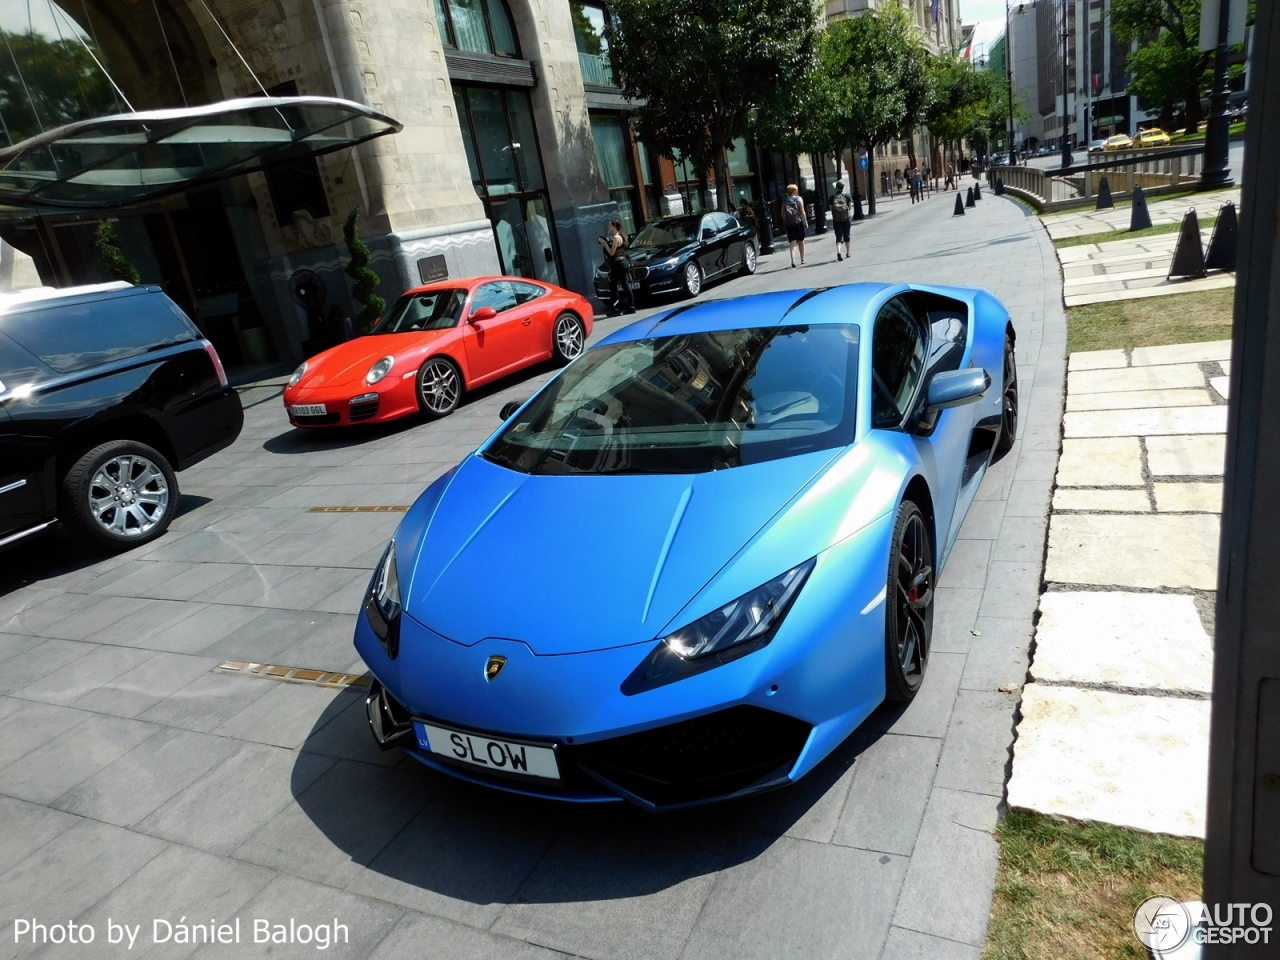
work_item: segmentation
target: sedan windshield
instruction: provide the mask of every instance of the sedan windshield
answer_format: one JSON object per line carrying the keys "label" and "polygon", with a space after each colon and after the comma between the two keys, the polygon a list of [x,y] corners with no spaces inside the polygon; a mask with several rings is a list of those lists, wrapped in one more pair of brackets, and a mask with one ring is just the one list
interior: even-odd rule
{"label": "sedan windshield", "polygon": [[699,216],[672,218],[648,225],[637,234],[631,244],[633,248],[659,247],[665,245],[686,243],[697,235],[701,220]]}
{"label": "sedan windshield", "polygon": [[384,334],[443,329],[453,327],[459,321],[466,298],[466,291],[462,289],[441,289],[407,294],[400,298],[374,327],[372,334]]}
{"label": "sedan windshield", "polygon": [[855,431],[858,328],[849,324],[755,328],[682,335],[613,344],[592,349],[549,384],[482,453],[489,460],[529,474],[697,473],[746,465],[851,444]]}

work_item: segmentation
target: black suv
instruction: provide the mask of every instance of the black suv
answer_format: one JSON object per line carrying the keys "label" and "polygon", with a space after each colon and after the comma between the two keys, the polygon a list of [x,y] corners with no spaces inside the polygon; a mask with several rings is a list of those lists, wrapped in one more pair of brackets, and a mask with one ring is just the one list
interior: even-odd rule
{"label": "black suv", "polygon": [[214,349],[185,314],[157,287],[118,283],[0,296],[0,548],[61,521],[85,541],[112,549],[125,549],[160,537],[177,512],[179,491],[175,474],[235,441],[243,424],[243,409]]}

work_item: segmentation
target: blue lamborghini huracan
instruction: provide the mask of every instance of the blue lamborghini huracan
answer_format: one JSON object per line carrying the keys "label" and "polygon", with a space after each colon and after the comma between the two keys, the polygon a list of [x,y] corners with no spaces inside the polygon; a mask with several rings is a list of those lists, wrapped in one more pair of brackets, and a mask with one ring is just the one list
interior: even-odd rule
{"label": "blue lamborghini huracan", "polygon": [[988,466],[1014,443],[1019,409],[1013,327],[1002,305],[982,289],[857,284],[696,303],[639,321],[604,339],[507,415],[499,431],[425,491],[404,518],[373,575],[356,628],[355,645],[374,677],[366,705],[373,733],[383,748],[401,747],[427,766],[493,788],[576,801],[629,800],[648,809],[667,809],[781,787],[810,771],[883,701],[913,698],[928,674],[935,583]]}

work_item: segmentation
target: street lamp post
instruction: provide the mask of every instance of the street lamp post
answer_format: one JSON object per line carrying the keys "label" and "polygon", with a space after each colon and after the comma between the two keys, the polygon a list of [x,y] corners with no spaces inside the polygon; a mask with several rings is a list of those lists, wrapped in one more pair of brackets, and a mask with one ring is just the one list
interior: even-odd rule
{"label": "street lamp post", "polygon": [[1072,0],[1063,0],[1062,9],[1063,14],[1062,37],[1062,65],[1063,127],[1061,139],[1061,165],[1064,169],[1068,168],[1073,164],[1074,160],[1069,143],[1069,123],[1070,119],[1068,86],[1069,82],[1068,61],[1069,21],[1069,5]]}
{"label": "street lamp post", "polygon": [[1206,131],[1204,162],[1200,184],[1201,188],[1224,188],[1233,185],[1229,163],[1229,118],[1225,115],[1230,93],[1228,77],[1228,41],[1231,0],[1220,0],[1214,78],[1209,120]]}
{"label": "street lamp post", "polygon": [[1010,11],[1010,0],[1006,0],[1006,30],[1005,51],[1007,82],[1009,132],[1009,152],[1010,164],[1014,164],[1014,145],[1016,133],[1014,121],[1012,70],[1012,41]]}

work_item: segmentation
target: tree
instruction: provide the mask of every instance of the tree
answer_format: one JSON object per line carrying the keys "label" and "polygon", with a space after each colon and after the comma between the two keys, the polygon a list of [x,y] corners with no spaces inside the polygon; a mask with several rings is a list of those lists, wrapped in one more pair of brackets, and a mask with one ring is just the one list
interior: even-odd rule
{"label": "tree", "polygon": [[990,75],[983,71],[975,70],[966,59],[949,54],[932,58],[928,65],[933,76],[934,98],[925,114],[925,121],[932,135],[945,144],[955,144],[964,138],[977,119],[987,108],[991,92]]}
{"label": "tree", "polygon": [[141,276],[119,247],[117,234],[113,224],[109,220],[103,219],[98,222],[95,232],[95,246],[112,276],[117,280],[133,284],[141,284]]}
{"label": "tree", "polygon": [[816,42],[816,8],[810,0],[614,0],[615,20],[607,30],[611,59],[625,96],[645,102],[639,113],[641,136],[672,158],[678,153],[701,170],[714,167],[719,209],[729,210],[731,191],[726,152],[734,139],[746,132],[752,112],[762,108],[777,116],[788,112],[775,106],[794,98],[812,61]]}
{"label": "tree", "polygon": [[355,321],[358,330],[368,333],[386,308],[386,301],[375,292],[381,280],[379,275],[368,266],[371,251],[358,235],[359,208],[355,207],[350,212],[343,226],[344,237],[352,257],[344,271],[354,282],[352,297],[363,306]]}
{"label": "tree", "polygon": [[1146,103],[1159,106],[1158,125],[1163,129],[1173,129],[1174,116],[1180,106],[1186,111],[1186,125],[1192,129],[1198,125],[1201,114],[1200,105],[1201,86],[1196,84],[1196,94],[1189,104],[1187,98],[1189,89],[1188,78],[1203,72],[1202,57],[1197,50],[1190,50],[1180,45],[1172,32],[1163,32],[1154,40],[1130,54],[1127,67],[1133,75],[1126,91],[1143,99]]}
{"label": "tree", "polygon": [[118,108],[109,83],[89,54],[76,39],[50,40],[39,34],[0,31],[0,49],[5,65],[0,71],[0,117],[5,122],[0,131],[0,145],[19,142],[47,130],[79,120],[115,112]]}

